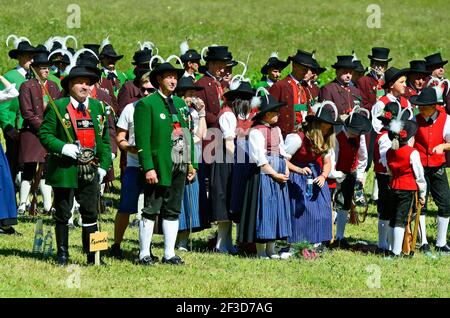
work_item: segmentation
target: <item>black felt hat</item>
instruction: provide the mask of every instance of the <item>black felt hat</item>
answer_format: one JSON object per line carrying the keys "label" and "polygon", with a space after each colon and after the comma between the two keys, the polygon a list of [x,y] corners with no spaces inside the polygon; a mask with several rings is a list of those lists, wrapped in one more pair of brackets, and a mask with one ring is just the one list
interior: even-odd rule
{"label": "black felt hat", "polygon": [[278,59],[278,56],[271,56],[261,69],[261,73],[267,76],[269,69],[273,68],[281,71],[289,65],[289,61],[283,61]]}
{"label": "black felt hat", "polygon": [[15,49],[11,50],[10,50],[8,54],[10,58],[15,59],[19,56],[18,55],[25,53],[36,53],[36,48],[33,46],[27,41],[21,41]]}
{"label": "black felt hat", "polygon": [[418,125],[417,122],[410,120],[405,120],[407,121],[403,121],[402,129],[398,132],[394,132],[391,130],[389,130],[388,135],[389,139],[392,140],[396,139],[401,143],[406,143],[411,137],[415,135],[418,129]]}
{"label": "black felt hat", "polygon": [[100,76],[99,72],[95,72],[92,68],[84,66],[74,66],[70,71],[68,75],[64,77],[61,81],[61,86],[65,89],[63,90],[68,91],[68,85],[70,80],[75,78],[84,77],[89,79],[90,81],[90,85],[92,85],[100,80]]}
{"label": "black felt hat", "polygon": [[410,74],[413,73],[417,73],[426,75],[430,75],[432,73],[426,69],[426,62],[423,60],[412,60],[414,61],[410,61],[410,69],[409,67]]}
{"label": "black felt hat", "polygon": [[84,44],[84,48],[86,48],[92,50],[98,57],[99,55],[100,45],[98,44]]}
{"label": "black felt hat", "polygon": [[176,72],[177,74],[177,78],[180,79],[184,73],[184,69],[178,69],[173,66],[169,63],[165,62],[158,65],[151,71],[150,76],[150,81],[152,85],[156,88],[160,88],[157,79],[157,75],[161,75],[165,72]]}
{"label": "black felt hat", "polygon": [[363,115],[360,113],[354,113],[347,117],[347,118],[344,122],[345,127],[352,130],[353,131],[357,134],[360,135],[364,135],[368,133],[372,130],[372,124],[368,117]]}
{"label": "black felt hat", "polygon": [[310,68],[314,68],[314,60],[311,53],[301,50],[297,50],[297,52],[294,56],[290,56],[288,59],[289,62],[293,62]]}
{"label": "black felt hat", "polygon": [[125,56],[123,55],[118,55],[111,44],[106,44],[103,48],[100,54],[99,58],[100,60],[104,58],[105,57],[110,58],[117,61],[123,58]]}
{"label": "black felt hat", "polygon": [[448,63],[448,60],[443,60],[441,56],[441,53],[436,53],[425,57],[426,65],[427,67],[438,66],[438,65],[442,66]]}
{"label": "black felt hat", "polygon": [[147,48],[143,48],[145,49],[137,51],[134,53],[132,65],[148,64],[150,61],[152,57],[152,50]]}
{"label": "black felt hat", "polygon": [[372,55],[368,55],[369,59],[377,61],[388,62],[389,62],[393,59],[388,57],[389,55],[390,50],[389,48],[379,47],[376,47],[372,48]]}
{"label": "black felt hat", "polygon": [[193,49],[190,49],[180,56],[181,61],[184,63],[188,62],[189,61],[199,61],[201,60],[201,56],[197,51]]}
{"label": "black felt hat", "polygon": [[309,122],[316,121],[320,121],[331,124],[332,125],[342,125],[342,123],[339,119],[335,107],[331,108],[325,106],[330,105],[334,105],[334,103],[326,101],[317,109],[317,110],[315,114],[311,114],[306,116],[305,120]]}
{"label": "black felt hat", "polygon": [[250,100],[255,94],[255,90],[253,90],[250,83],[246,81],[242,81],[238,87],[237,88],[237,89],[227,91],[224,95],[227,101],[232,101],[238,98],[246,100]]}
{"label": "black felt hat", "polygon": [[351,55],[346,55],[342,56],[337,56],[337,62],[331,66],[335,69],[345,68],[348,69],[355,69],[356,67],[354,63],[353,62],[353,56]]}
{"label": "black felt hat", "polygon": [[259,105],[257,114],[253,117],[253,120],[256,121],[262,119],[263,115],[267,113],[268,112],[274,111],[278,109],[283,106],[288,105],[284,102],[280,102],[275,99],[272,95],[269,94],[267,95],[257,97],[260,99],[261,104]]}
{"label": "black felt hat", "polygon": [[390,84],[398,79],[402,76],[407,76],[410,72],[410,70],[408,69],[399,69],[394,67],[390,67],[385,73],[385,82],[381,88],[388,89]]}
{"label": "black felt hat", "polygon": [[409,100],[411,104],[419,106],[429,106],[438,104],[442,104],[441,103],[438,99],[437,93],[435,89],[432,87],[427,87],[423,89],[419,95],[415,95],[410,97]]}
{"label": "black felt hat", "polygon": [[227,46],[209,46],[206,55],[204,58],[205,61],[212,61],[216,60],[221,61],[231,61],[232,57],[229,51]]}

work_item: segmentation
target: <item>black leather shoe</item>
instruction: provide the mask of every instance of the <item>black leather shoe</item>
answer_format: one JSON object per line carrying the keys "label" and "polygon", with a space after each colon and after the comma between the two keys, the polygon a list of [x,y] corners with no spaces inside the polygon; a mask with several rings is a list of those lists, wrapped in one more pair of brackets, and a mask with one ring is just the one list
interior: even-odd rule
{"label": "black leather shoe", "polygon": [[58,265],[62,267],[67,266],[69,259],[68,255],[64,254],[62,255],[58,255],[57,259],[58,263]]}
{"label": "black leather shoe", "polygon": [[112,245],[110,251],[110,256],[119,260],[123,260],[124,258],[123,251],[120,247],[120,245],[116,244],[116,243]]}
{"label": "black leather shoe", "polygon": [[162,259],[162,263],[166,264],[177,265],[183,265],[184,263],[184,262],[179,256],[175,256],[169,259],[166,259],[164,256]]}
{"label": "black leather shoe", "polygon": [[155,262],[151,256],[145,256],[145,257],[139,260],[138,259],[138,264],[142,265],[147,266],[155,265]]}
{"label": "black leather shoe", "polygon": [[22,236],[22,234],[18,232],[11,226],[6,226],[8,227],[1,227],[0,230],[0,234],[11,235]]}
{"label": "black leather shoe", "polygon": [[431,252],[431,249],[428,244],[422,244],[424,245],[420,246],[419,251],[424,252],[422,253],[427,253]]}
{"label": "black leather shoe", "polygon": [[441,254],[450,255],[450,248],[447,244],[441,247],[436,246],[435,249],[436,252]]}

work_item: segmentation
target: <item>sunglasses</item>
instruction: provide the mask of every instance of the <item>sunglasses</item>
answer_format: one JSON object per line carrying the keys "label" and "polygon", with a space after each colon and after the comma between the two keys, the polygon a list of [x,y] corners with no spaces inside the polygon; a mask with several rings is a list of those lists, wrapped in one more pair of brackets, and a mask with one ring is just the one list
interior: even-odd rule
{"label": "sunglasses", "polygon": [[149,94],[153,92],[155,89],[153,88],[140,88],[141,92],[144,93],[149,93]]}

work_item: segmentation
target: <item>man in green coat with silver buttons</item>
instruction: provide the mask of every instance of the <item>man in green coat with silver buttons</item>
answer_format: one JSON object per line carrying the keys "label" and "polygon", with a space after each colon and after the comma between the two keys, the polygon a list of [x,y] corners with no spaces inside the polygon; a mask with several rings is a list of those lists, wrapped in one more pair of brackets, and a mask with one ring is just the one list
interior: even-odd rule
{"label": "man in green coat with silver buttons", "polygon": [[58,99],[53,106],[49,104],[45,112],[44,119],[39,132],[40,141],[50,154],[47,173],[46,183],[53,186],[55,215],[54,214],[58,263],[62,266],[66,265],[69,259],[68,246],[68,222],[70,218],[74,197],[80,205],[79,210],[83,220],[82,231],[83,248],[87,256],[88,264],[94,264],[95,254],[89,252],[89,235],[97,231],[98,203],[101,182],[111,164],[111,148],[109,139],[107,114],[104,105],[99,101],[89,97],[91,85],[95,84],[100,78],[100,69],[81,66],[75,66],[61,82],[62,87],[68,93],[69,97]]}
{"label": "man in green coat with silver buttons", "polygon": [[158,215],[162,218],[162,225],[164,236],[164,256],[161,262],[176,265],[180,265],[184,263],[180,257],[175,255],[175,244],[178,231],[178,218],[180,213],[186,178],[190,181],[195,177],[197,165],[192,162],[194,147],[191,133],[187,126],[187,121],[189,114],[189,109],[182,99],[173,95],[178,79],[183,75],[184,70],[174,68],[170,63],[166,62],[159,65],[151,71],[150,81],[157,91],[151,95],[139,101],[136,106],[134,116],[136,146],[138,150],[139,160],[145,176],[146,184],[144,191],[144,207],[139,227],[140,249],[139,262],[144,265],[152,265],[155,261],[151,258],[150,247],[155,220]]}

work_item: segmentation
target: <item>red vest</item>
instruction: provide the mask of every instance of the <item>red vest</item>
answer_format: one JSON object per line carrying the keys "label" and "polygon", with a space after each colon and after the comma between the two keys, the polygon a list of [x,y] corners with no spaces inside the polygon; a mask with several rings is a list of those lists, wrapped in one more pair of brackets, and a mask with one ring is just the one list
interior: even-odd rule
{"label": "red vest", "polygon": [[388,131],[384,130],[382,130],[376,137],[375,141],[374,150],[374,171],[377,173],[387,173],[387,170],[380,161],[381,157],[379,146],[379,142],[380,138],[388,133]]}
{"label": "red vest", "polygon": [[412,147],[405,145],[397,150],[389,149],[386,154],[387,158],[388,166],[392,174],[392,178],[390,183],[391,189],[398,190],[419,190],[415,179],[414,172],[412,166],[410,162],[410,158],[411,154],[415,149]]}
{"label": "red vest", "polygon": [[300,137],[302,141],[302,145],[292,157],[292,160],[294,164],[307,164],[315,162],[318,162],[320,166],[322,166],[322,162],[321,155],[320,155],[316,153],[312,150],[312,146],[310,141],[303,132],[299,131],[298,134]]}
{"label": "red vest", "polygon": [[418,130],[415,136],[415,142],[414,146],[419,152],[422,164],[425,167],[438,167],[446,162],[445,153],[439,155],[432,152],[434,147],[441,144],[446,142],[445,141],[443,136],[443,132],[447,117],[446,111],[439,111],[439,115],[434,123],[429,126],[422,115],[418,114],[416,118],[418,125]]}
{"label": "red vest", "polygon": [[78,140],[80,141],[82,147],[93,148],[95,147],[95,132],[92,119],[87,107],[85,111],[86,116],[83,116],[82,112],[75,109],[71,103],[66,107],[70,116],[71,122]]}
{"label": "red vest", "polygon": [[[406,108],[411,105],[410,104],[408,100],[405,97],[401,96],[400,97],[400,102],[401,108]],[[383,104],[386,106],[388,103],[392,102],[387,95],[385,95],[378,100],[384,103]]]}
{"label": "red vest", "polygon": [[346,135],[344,131],[339,132],[336,137],[336,138],[339,143],[339,150],[338,157],[336,161],[336,170],[341,171],[346,174],[350,173],[356,169],[358,164],[358,154],[360,142],[360,137],[355,138],[356,142],[356,146],[350,144]]}
{"label": "red vest", "polygon": [[280,152],[280,145],[279,130],[274,127],[270,127],[260,124],[254,126],[254,129],[258,129],[263,135],[265,139],[265,149],[267,150],[267,154],[274,155],[278,155]]}

